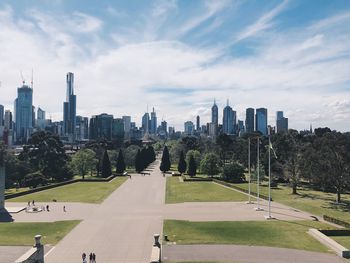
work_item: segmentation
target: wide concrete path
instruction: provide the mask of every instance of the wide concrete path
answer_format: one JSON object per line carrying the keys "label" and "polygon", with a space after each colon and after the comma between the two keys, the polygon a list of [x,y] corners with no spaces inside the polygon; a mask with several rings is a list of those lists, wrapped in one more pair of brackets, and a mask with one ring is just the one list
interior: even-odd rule
{"label": "wide concrete path", "polygon": [[162,228],[162,217],[153,211],[158,211],[164,202],[165,192],[165,179],[157,168],[150,176],[135,176],[127,181],[115,191],[99,206],[91,208],[90,214],[57,245],[46,257],[44,262],[53,263],[73,263],[80,261],[82,252],[88,254],[93,251],[97,257],[97,262],[109,263],[124,262],[145,262],[149,261],[153,242],[153,234],[158,233]]}
{"label": "wide concrete path", "polygon": [[255,263],[325,263],[342,263],[347,262],[336,255],[292,249],[252,246],[227,245],[172,245],[168,246],[163,246],[163,260],[167,262],[197,262],[220,262]]}

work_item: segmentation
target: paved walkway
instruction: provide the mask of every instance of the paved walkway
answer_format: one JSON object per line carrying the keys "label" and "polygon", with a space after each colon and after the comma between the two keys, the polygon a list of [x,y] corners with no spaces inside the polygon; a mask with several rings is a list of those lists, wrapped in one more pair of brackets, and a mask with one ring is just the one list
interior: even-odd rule
{"label": "paved walkway", "polygon": [[226,245],[171,245],[169,246],[163,246],[163,260],[174,262],[178,262],[201,261],[206,262],[210,261],[223,262],[248,263],[306,263],[341,263],[348,262],[335,255],[315,252],[311,252],[300,250],[279,248],[252,246]]}
{"label": "paved walkway", "polygon": [[165,179],[159,171],[154,171],[151,176],[136,176],[128,180],[115,191],[100,205],[91,209],[89,214],[84,221],[71,231],[45,258],[46,262],[51,263],[74,263],[79,261],[83,252],[87,254],[94,252],[97,257],[97,262],[109,263],[124,262],[148,262],[150,258],[151,250],[153,242],[153,234],[160,232],[162,229],[162,217],[153,211],[159,211],[159,207],[164,203],[165,193]]}

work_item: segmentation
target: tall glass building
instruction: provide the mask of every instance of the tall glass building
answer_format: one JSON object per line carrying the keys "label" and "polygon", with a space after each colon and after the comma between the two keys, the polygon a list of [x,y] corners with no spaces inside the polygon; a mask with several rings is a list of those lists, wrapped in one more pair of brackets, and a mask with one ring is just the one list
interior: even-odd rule
{"label": "tall glass building", "polygon": [[263,135],[267,135],[268,131],[267,128],[267,109],[265,108],[260,108],[256,109],[256,119],[255,117],[256,123],[256,131],[258,131],[262,133]]}
{"label": "tall glass building", "polygon": [[253,108],[247,108],[246,111],[246,116],[245,125],[246,131],[247,133],[251,133],[254,132],[255,128],[254,130],[254,118],[255,112]]}
{"label": "tall glass building", "polygon": [[67,137],[69,142],[74,142],[76,139],[76,95],[74,95],[74,74],[70,72],[68,72],[66,76],[67,89],[66,94],[66,102],[64,102],[63,109],[63,124],[64,136]]}
{"label": "tall glass building", "polygon": [[15,117],[15,139],[16,143],[21,144],[26,143],[30,136],[33,131],[33,104],[32,106],[33,98],[33,90],[29,86],[22,84],[24,85],[16,90],[18,94],[16,99],[14,103]]}
{"label": "tall glass building", "polygon": [[153,106],[153,111],[151,113],[151,117],[150,124],[151,122],[150,129],[150,133],[152,134],[156,134],[157,132],[157,122],[156,111],[155,113],[154,108]]}
{"label": "tall glass building", "polygon": [[233,110],[232,110],[227,101],[227,105],[223,110],[223,133],[228,134],[233,134],[234,130],[234,129]]}
{"label": "tall glass building", "polygon": [[211,109],[212,116],[211,114],[212,119],[212,123],[216,125],[217,127],[218,125],[218,108],[216,104],[216,102],[214,99],[214,103]]}

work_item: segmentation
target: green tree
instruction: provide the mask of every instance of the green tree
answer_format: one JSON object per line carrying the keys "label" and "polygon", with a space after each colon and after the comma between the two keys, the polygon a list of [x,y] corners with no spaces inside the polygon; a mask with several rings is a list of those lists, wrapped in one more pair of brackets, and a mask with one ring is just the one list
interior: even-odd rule
{"label": "green tree", "polygon": [[23,161],[29,161],[33,171],[39,171],[47,178],[51,178],[55,180],[60,181],[70,179],[73,175],[71,171],[68,166],[68,162],[69,158],[66,154],[63,145],[58,136],[45,131],[41,131],[33,133],[26,146],[25,145],[23,151],[18,158]]}
{"label": "green tree", "polygon": [[141,157],[141,153],[140,148],[137,152],[137,153],[135,157],[135,169],[139,174],[143,169],[143,163]]}
{"label": "green tree", "polygon": [[163,152],[160,166],[160,170],[164,173],[170,170],[171,164],[170,160],[169,153],[167,146],[165,146]]}
{"label": "green tree", "polygon": [[218,174],[220,171],[220,160],[218,156],[216,154],[212,153],[206,153],[204,157],[201,162],[201,172],[206,174],[212,177],[214,175]]}
{"label": "green tree", "polygon": [[72,166],[74,171],[81,176],[82,176],[82,179],[85,179],[85,175],[90,171],[92,172],[93,168],[96,166],[97,160],[95,157],[95,153],[93,150],[89,149],[81,149],[83,150],[79,150],[77,153],[76,152],[72,158],[71,163]]}
{"label": "green tree", "polygon": [[179,171],[181,175],[185,172],[186,172],[187,165],[185,160],[183,152],[181,150],[178,166],[178,171]]}
{"label": "green tree", "polygon": [[236,161],[235,163],[225,164],[223,168],[222,176],[225,181],[228,181],[234,183],[240,183],[244,181],[245,181],[244,171],[245,171],[244,167],[238,163]]}
{"label": "green tree", "polygon": [[125,163],[127,167],[135,167],[135,160],[137,153],[140,148],[139,146],[135,145],[129,145],[124,151],[124,157]]}
{"label": "green tree", "polygon": [[197,166],[195,160],[193,156],[191,156],[189,160],[188,171],[187,170],[188,175],[192,177],[196,176],[197,168]]}
{"label": "green tree", "polygon": [[200,168],[201,156],[200,152],[196,150],[189,150],[186,155],[186,162],[189,163],[191,156],[193,157],[196,163],[196,167],[199,168]]}
{"label": "green tree", "polygon": [[125,165],[123,153],[121,149],[120,148],[116,164],[116,172],[120,174],[121,174],[125,171],[126,165]]}
{"label": "green tree", "polygon": [[107,150],[105,150],[102,161],[102,165],[101,174],[103,178],[107,178],[107,177],[111,176],[112,172],[111,167],[111,163],[108,155]]}

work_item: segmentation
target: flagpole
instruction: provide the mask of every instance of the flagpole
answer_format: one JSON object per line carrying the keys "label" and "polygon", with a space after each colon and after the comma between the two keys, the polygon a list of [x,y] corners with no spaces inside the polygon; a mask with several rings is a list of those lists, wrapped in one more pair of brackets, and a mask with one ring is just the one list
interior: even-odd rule
{"label": "flagpole", "polygon": [[269,132],[269,149],[268,153],[269,159],[269,192],[268,209],[268,217],[271,218],[271,138],[270,138],[271,136]]}
{"label": "flagpole", "polygon": [[258,211],[262,211],[263,209],[260,208],[260,188],[259,190],[260,184],[260,169],[259,152],[259,148],[260,140],[258,136],[257,139],[257,208],[254,210]]}
{"label": "flagpole", "polygon": [[250,136],[248,139],[248,166],[249,182],[248,189],[249,199],[248,204],[252,203],[251,202],[251,171],[250,156]]}

